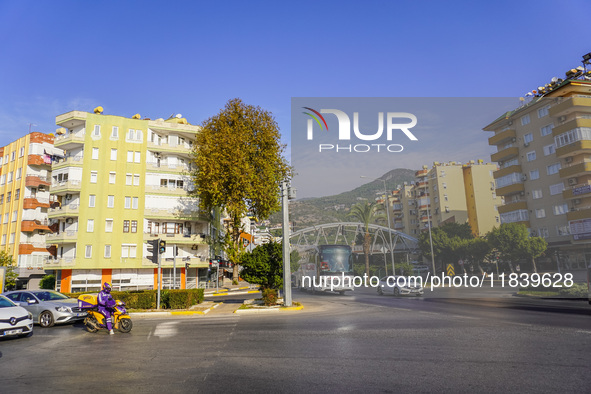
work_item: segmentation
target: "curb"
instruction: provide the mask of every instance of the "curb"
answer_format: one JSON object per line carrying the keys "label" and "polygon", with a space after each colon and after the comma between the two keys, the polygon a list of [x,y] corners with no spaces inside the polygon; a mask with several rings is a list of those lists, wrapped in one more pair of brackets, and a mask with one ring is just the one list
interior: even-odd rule
{"label": "curb", "polygon": [[227,292],[220,293],[222,292],[216,293],[214,293],[204,294],[204,297],[226,296],[233,295],[252,294],[260,293],[260,291],[258,290],[250,290],[252,291],[232,292],[232,293],[225,291]]}
{"label": "curb", "polygon": [[208,296],[217,294],[233,292],[237,291],[250,289],[251,288],[247,286],[245,287],[236,288],[228,289],[221,289],[216,292],[217,291],[205,292],[204,291],[204,296]]}
{"label": "curb", "polygon": [[261,308],[249,309],[238,309],[233,312],[233,313],[240,314],[244,314],[273,313],[277,313],[282,311],[286,312],[291,311],[300,311],[304,309],[303,305],[299,305],[301,306],[297,306],[278,308],[273,308],[265,309]]}
{"label": "curb", "polygon": [[165,311],[159,312],[161,311],[155,312],[136,312],[128,314],[132,317],[155,317],[178,316],[184,316],[205,315],[213,309],[218,307],[223,303],[215,303],[215,304],[209,308],[203,311]]}

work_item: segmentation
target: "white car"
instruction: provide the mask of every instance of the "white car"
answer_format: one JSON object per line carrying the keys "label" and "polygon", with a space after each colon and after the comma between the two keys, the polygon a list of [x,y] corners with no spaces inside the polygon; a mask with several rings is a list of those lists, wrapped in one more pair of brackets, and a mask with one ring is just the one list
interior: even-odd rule
{"label": "white car", "polygon": [[23,308],[17,305],[9,299],[4,296],[0,295],[0,337],[13,336],[27,336],[33,333],[33,325],[32,314]]}
{"label": "white car", "polygon": [[390,294],[395,296],[408,295],[420,296],[424,294],[424,290],[422,286],[422,282],[411,277],[397,276],[388,276],[380,279],[377,291],[379,295]]}

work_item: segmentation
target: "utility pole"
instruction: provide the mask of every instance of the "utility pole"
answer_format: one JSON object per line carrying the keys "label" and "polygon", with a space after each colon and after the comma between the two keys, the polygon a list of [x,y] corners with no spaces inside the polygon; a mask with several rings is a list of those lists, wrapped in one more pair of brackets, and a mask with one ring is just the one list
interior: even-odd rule
{"label": "utility pole", "polygon": [[176,289],[176,261],[177,249],[177,245],[173,245],[173,287],[171,288]]}
{"label": "utility pole", "polygon": [[289,234],[290,230],[289,225],[289,206],[288,208],[289,199],[295,199],[295,188],[292,189],[288,184],[288,180],[283,180],[281,189],[282,201],[282,210],[283,216],[282,231],[283,239],[282,243],[283,255],[283,277],[284,299],[284,306],[292,306],[291,281],[290,256],[290,249]]}
{"label": "utility pole", "polygon": [[161,255],[157,249],[155,253],[158,253],[158,271],[157,296],[157,309],[160,309],[161,291],[161,259],[162,259]]}

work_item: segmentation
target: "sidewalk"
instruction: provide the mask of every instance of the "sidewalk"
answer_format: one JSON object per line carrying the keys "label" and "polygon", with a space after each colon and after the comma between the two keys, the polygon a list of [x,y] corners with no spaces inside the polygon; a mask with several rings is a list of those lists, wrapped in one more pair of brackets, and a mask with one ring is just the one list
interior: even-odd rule
{"label": "sidewalk", "polygon": [[213,297],[234,295],[243,294],[259,293],[259,285],[253,285],[243,281],[241,281],[236,285],[232,284],[231,280],[225,280],[224,285],[220,286],[217,291],[215,287],[207,289],[204,289],[204,297]]}

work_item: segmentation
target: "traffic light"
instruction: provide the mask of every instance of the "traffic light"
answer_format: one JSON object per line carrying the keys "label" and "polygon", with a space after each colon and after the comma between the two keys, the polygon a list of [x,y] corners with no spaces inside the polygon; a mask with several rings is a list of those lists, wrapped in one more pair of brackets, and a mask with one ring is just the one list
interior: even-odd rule
{"label": "traffic light", "polygon": [[146,257],[152,262],[155,264],[158,264],[158,258],[159,256],[157,252],[159,243],[161,241],[158,239],[153,239],[155,240],[150,240],[146,243],[148,243],[147,249],[148,253]]}
{"label": "traffic light", "polygon": [[190,264],[188,263],[186,263],[185,266],[186,271],[188,271],[190,267]]}
{"label": "traffic light", "polygon": [[158,252],[161,254],[165,253],[166,249],[166,241],[162,240],[158,240]]}

